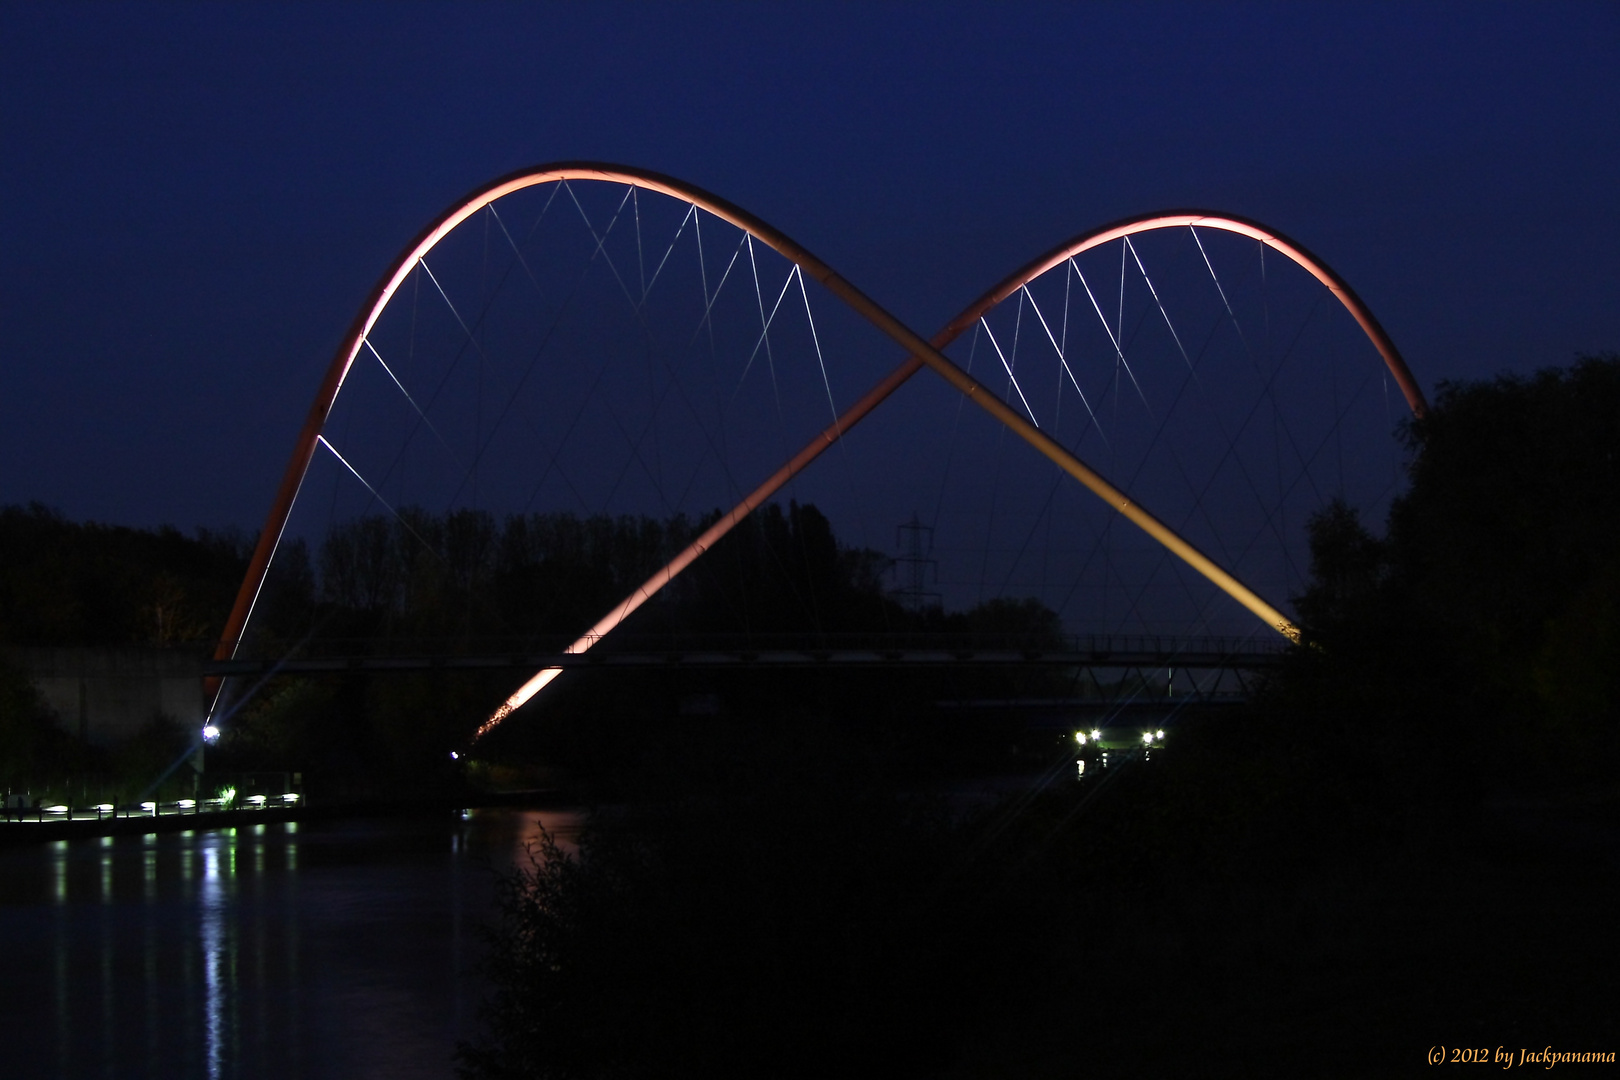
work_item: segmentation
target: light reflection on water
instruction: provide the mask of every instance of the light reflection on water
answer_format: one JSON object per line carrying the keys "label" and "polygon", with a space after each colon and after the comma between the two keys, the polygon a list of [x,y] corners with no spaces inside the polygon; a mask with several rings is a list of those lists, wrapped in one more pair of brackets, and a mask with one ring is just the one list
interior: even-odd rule
{"label": "light reflection on water", "polygon": [[566,843],[577,833],[578,816],[560,812],[476,811],[463,820],[410,818],[312,823],[61,841],[0,851],[0,1077],[443,1077],[451,1074],[454,1042],[473,1036],[480,987],[472,968],[482,952],[477,927],[490,913],[492,866],[510,866],[548,827]]}

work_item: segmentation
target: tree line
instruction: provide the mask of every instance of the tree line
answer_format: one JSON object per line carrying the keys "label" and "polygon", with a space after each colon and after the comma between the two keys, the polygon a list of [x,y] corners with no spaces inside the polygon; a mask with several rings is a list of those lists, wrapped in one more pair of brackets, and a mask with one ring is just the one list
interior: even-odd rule
{"label": "tree line", "polygon": [[239,531],[198,529],[191,537],[170,526],[153,530],[68,520],[57,511],[37,502],[24,506],[0,506],[0,645],[56,646],[161,645],[216,640],[245,568],[250,541]]}
{"label": "tree line", "polygon": [[[717,519],[718,512],[697,519],[543,513],[497,517],[488,511],[458,510],[439,515],[409,507],[394,517],[369,516],[333,525],[313,555],[301,540],[287,544],[268,583],[264,625],[281,636],[304,635],[318,624],[322,636],[337,639],[441,638],[449,641],[498,638],[566,643],[632,592]],[[652,630],[772,632],[822,627],[839,632],[877,627],[900,616],[882,586],[886,556],[840,544],[826,518],[813,505],[765,505],[738,526],[646,608],[637,625]]]}

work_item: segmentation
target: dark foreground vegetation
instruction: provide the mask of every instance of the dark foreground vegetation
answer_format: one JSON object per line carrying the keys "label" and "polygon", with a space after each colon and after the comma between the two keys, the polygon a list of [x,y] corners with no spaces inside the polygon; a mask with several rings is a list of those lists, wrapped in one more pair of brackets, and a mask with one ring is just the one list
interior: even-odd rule
{"label": "dark foreground vegetation", "polygon": [[508,878],[492,942],[486,1038],[461,1050],[465,1077],[816,1076],[1389,1076],[1482,1067],[1429,1065],[1435,1046],[1614,1052],[1619,1034],[1620,758],[1620,360],[1608,357],[1532,377],[1443,387],[1428,418],[1411,426],[1412,485],[1377,540],[1345,505],[1325,508],[1312,525],[1315,582],[1299,602],[1308,641],[1244,716],[1179,730],[1167,751],[1077,784],[1063,759],[1044,793],[977,814],[929,797],[896,797],[882,748],[857,729],[786,708],[650,741],[633,766],[641,801],[597,814],[575,853],[547,847],[529,872]]}

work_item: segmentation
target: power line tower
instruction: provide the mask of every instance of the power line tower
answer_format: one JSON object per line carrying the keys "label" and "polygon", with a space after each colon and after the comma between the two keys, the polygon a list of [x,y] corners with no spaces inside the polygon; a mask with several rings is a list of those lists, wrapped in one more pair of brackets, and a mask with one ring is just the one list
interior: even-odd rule
{"label": "power line tower", "polygon": [[914,511],[910,521],[897,527],[897,546],[900,552],[896,559],[896,573],[900,583],[895,594],[901,606],[913,612],[942,607],[941,594],[928,588],[929,584],[937,584],[937,561],[931,557],[934,529],[922,524]]}

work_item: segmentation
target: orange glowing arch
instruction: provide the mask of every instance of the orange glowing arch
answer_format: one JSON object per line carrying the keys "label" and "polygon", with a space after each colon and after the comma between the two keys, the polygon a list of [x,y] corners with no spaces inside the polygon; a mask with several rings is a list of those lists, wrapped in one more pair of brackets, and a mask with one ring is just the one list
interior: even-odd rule
{"label": "orange glowing arch", "polygon": [[959,314],[934,340],[937,345],[948,344],[999,303],[1015,294],[1020,288],[1073,257],[1117,239],[1165,228],[1205,228],[1247,236],[1290,259],[1322,283],[1345,307],[1380,354],[1403,393],[1414,416],[1421,417],[1426,410],[1426,401],[1418,384],[1386,331],[1360,297],[1331,267],[1293,240],[1255,220],[1200,210],[1171,210],[1124,220],[1078,235],[1035,259],[1008,276]]}
{"label": "orange glowing arch", "polygon": [[[334,356],[304,423],[214,655],[216,661],[232,658],[259,594],[326,421],[344,381],[373,325],[417,262],[463,221],[509,193],[555,181],[586,180],[627,184],[693,204],[730,223],[783,255],[902,347],[907,359],[674,559],[565,650],[584,653],[925,365],[1279,632],[1297,639],[1297,630],[1285,616],[942,355],[941,350],[1000,301],[1069,257],[1121,237],[1161,228],[1185,226],[1214,228],[1252,237],[1301,265],[1336,295],[1372,340],[1418,416],[1424,411],[1422,394],[1385,331],[1346,283],[1324,263],[1276,231],[1245,219],[1195,211],[1156,214],[1090,231],[1036,259],[983,295],[930,341],[926,341],[792,239],[749,212],[695,186],[657,173],[602,163],[570,162],[523,170],[495,180],[453,204],[410,244],[379,282]],[[520,687],[478,731],[481,736],[544,687],[561,669],[548,667]],[[210,697],[217,697],[219,680],[209,686]]]}

